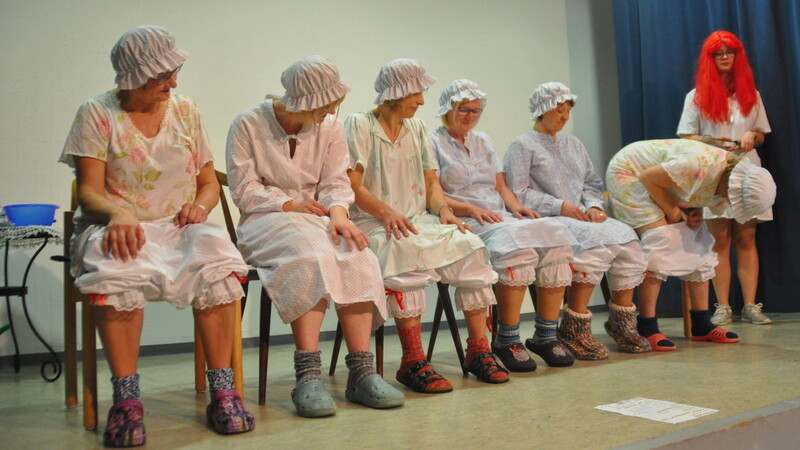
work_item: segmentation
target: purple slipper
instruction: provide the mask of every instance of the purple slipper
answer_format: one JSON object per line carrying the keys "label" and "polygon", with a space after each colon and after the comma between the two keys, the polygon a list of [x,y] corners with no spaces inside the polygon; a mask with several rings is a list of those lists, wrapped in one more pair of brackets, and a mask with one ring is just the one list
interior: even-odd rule
{"label": "purple slipper", "polygon": [[139,400],[129,399],[120,401],[114,404],[109,411],[106,426],[103,437],[103,442],[106,447],[131,447],[143,445],[146,440],[145,429],[143,423],[143,408],[142,404]]}
{"label": "purple slipper", "polygon": [[237,391],[233,390],[221,390],[215,394],[207,408],[207,419],[209,424],[219,433],[224,435],[247,432],[253,430],[255,426],[254,416],[245,408],[241,399]]}

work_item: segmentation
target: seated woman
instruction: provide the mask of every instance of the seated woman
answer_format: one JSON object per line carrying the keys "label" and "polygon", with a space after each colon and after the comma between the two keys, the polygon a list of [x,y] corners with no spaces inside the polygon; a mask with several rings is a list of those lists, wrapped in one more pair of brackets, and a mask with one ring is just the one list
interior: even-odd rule
{"label": "seated woman", "polygon": [[235,302],[244,296],[237,276],[245,276],[248,270],[224,228],[206,222],[209,212],[218,202],[219,190],[208,139],[195,103],[187,97],[170,93],[177,85],[177,74],[188,54],[176,47],[174,37],[166,28],[142,25],[125,33],[110,52],[118,88],[94,97],[80,107],[59,160],[76,169],[79,205],[71,248],[75,285],[89,297],[112,374],[114,406],[110,409],[104,435],[104,445],[112,447],[139,446],[146,442],[137,366],[145,303],[163,299],[180,309],[192,306],[209,367],[207,373],[212,399],[207,411],[207,420],[218,433],[229,434],[253,430],[255,421],[232,386],[231,354],[234,336]]}
{"label": "seated woman", "polygon": [[725,150],[696,141],[678,139],[635,142],[620,150],[611,161],[606,175],[612,209],[616,217],[636,230],[648,259],[647,277],[640,287],[639,303],[640,307],[639,330],[652,343],[654,350],[675,351],[675,345],[658,330],[655,307],[661,283],[668,276],[677,276],[688,282],[691,301],[692,340],[725,343],[738,343],[738,335],[712,324],[708,307],[708,287],[719,259],[713,249],[714,240],[703,222],[702,207],[710,207],[714,215],[723,212],[729,204],[735,219],[740,225],[767,211],[773,204],[776,190],[774,182],[768,171]]}
{"label": "seated woman", "polygon": [[283,321],[291,324],[296,350],[294,356],[296,387],[291,394],[299,416],[318,417],[333,415],[337,407],[321,381],[321,355],[318,349],[319,334],[326,308],[333,303],[342,326],[349,353],[346,357],[349,374],[345,396],[348,400],[374,408],[389,408],[403,405],[404,396],[375,373],[372,354],[369,350],[371,330],[386,321],[386,305],[380,271],[375,256],[367,249],[367,236],[348,219],[347,209],[354,199],[346,173],[349,158],[342,123],[334,115],[350,88],[340,80],[337,68],[322,56],[311,56],[298,61],[282,73],[281,82],[287,92],[281,97],[269,96],[260,104],[241,113],[231,124],[227,146],[227,162],[232,198],[242,212],[237,232],[239,247],[247,262],[256,267],[261,281]]}
{"label": "seated woman", "polygon": [[[498,365],[492,354],[484,331],[487,308],[496,302],[491,286],[498,279],[490,265],[484,243],[475,235],[467,232],[470,228],[448,208],[436,175],[437,169],[428,134],[422,121],[414,118],[417,109],[424,104],[423,92],[435,81],[415,59],[395,59],[382,67],[375,83],[377,107],[373,110],[354,114],[346,118],[345,127],[351,157],[349,174],[357,205],[351,212],[355,222],[367,235],[381,265],[383,280],[389,296],[388,311],[395,319],[403,350],[402,363],[397,373],[397,380],[415,391],[425,393],[448,392],[452,390],[450,382],[433,370],[421,348],[420,317],[425,311],[425,287],[441,280],[456,287],[455,298],[457,308],[464,311],[469,335],[465,366],[481,380],[491,383],[501,383],[508,380],[508,372]],[[426,212],[426,207],[439,216]]]}
{"label": "seated woman", "polygon": [[[631,228],[620,222],[607,217],[605,212],[601,178],[595,173],[591,160],[582,143],[573,135],[561,131],[569,119],[571,110],[577,99],[564,84],[550,81],[539,86],[530,97],[529,106],[534,122],[533,129],[515,138],[505,155],[504,170],[509,187],[523,205],[536,211],[544,217],[556,217],[568,227],[580,244],[575,252],[572,284],[568,290],[568,305],[558,331],[558,338],[580,360],[596,360],[608,358],[608,348],[595,339],[591,332],[591,313],[587,308],[593,290],[606,272],[613,299],[609,307],[609,318],[604,327],[613,338],[622,352],[636,353],[650,351],[649,343],[635,331],[636,310],[633,304],[633,289],[643,281],[646,262],[639,241]],[[547,324],[554,329],[558,323],[552,321]]]}
{"label": "seated woman", "polygon": [[443,126],[431,132],[431,140],[440,170],[439,175],[448,205],[473,228],[489,249],[493,266],[499,276],[496,292],[499,316],[499,327],[496,341],[492,345],[492,350],[501,360],[506,368],[513,372],[533,371],[537,368],[520,341],[519,325],[521,308],[528,285],[535,282],[537,287],[536,332],[525,344],[530,350],[539,355],[551,366],[570,366],[575,360],[559,343],[554,329],[548,327],[547,322],[557,322],[566,287],[571,283],[572,275],[569,265],[573,256],[572,246],[578,243],[566,227],[555,218],[539,219],[539,214],[521,204],[506,186],[501,164],[494,151],[491,140],[487,134],[474,130],[486,103],[486,96],[473,81],[460,79],[447,84],[440,97],[437,117],[441,117]]}

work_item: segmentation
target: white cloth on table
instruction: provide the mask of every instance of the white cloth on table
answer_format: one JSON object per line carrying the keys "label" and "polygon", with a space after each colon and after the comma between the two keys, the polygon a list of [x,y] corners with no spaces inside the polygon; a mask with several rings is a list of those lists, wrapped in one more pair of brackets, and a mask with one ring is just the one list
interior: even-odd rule
{"label": "white cloth on table", "polygon": [[648,261],[648,271],[663,281],[669,276],[676,276],[683,280],[700,282],[712,279],[715,275],[715,268],[718,263],[718,256],[713,250],[714,239],[708,230],[705,224],[696,229],[691,229],[686,223],[683,222],[649,229],[641,237],[642,246]]}
{"label": "white cloth on table", "polygon": [[[334,245],[329,231],[330,219],[306,213],[282,212],[282,205],[288,201],[316,200],[329,209],[338,206],[347,209],[355,198],[346,175],[349,159],[341,122],[329,114],[321,124],[291,136],[285,133],[275,118],[272,100],[266,100],[259,105],[243,112],[233,122],[229,132],[226,156],[232,198],[242,213],[237,231],[239,247],[247,262],[258,268],[259,277],[285,323],[291,322],[314,307],[322,297],[339,307],[367,301],[375,303],[374,326],[381,325],[387,316],[381,275],[375,256],[369,251],[347,250],[343,237],[339,246]],[[293,159],[289,153],[289,139],[296,139],[296,147]]]}
{"label": "white cloth on table", "polygon": [[[748,116],[744,116],[735,95],[728,96],[729,120],[723,123],[711,122],[703,117],[694,101],[695,89],[692,89],[685,97],[684,106],[677,130],[677,135],[698,135],[723,136],[737,141],[745,132],[756,130],[766,135],[770,133],[771,129],[760,93],[756,91],[757,102]],[[715,214],[709,208],[705,210],[704,215],[707,219],[721,217],[733,219],[733,215],[728,207],[722,214]],[[756,149],[743,153],[754,164],[761,167],[761,160]],[[772,209],[769,210],[756,218],[760,221],[769,221],[773,219]],[[736,150],[733,154],[740,155],[744,152]]]}
{"label": "white cloth on table", "polygon": [[505,221],[498,223],[481,223],[470,217],[462,217],[475,231],[487,246],[494,267],[504,284],[527,285],[538,279],[538,285],[548,287],[564,286],[570,283],[571,275],[569,265],[573,252],[573,247],[578,248],[578,243],[567,228],[555,218],[531,219],[518,219],[506,210],[504,201],[496,189],[497,174],[502,172],[502,166],[494,151],[490,137],[486,133],[471,131],[465,135],[465,145],[454,139],[443,126],[430,133],[431,141],[440,169],[440,181],[446,195],[454,199],[488,209],[502,216]]}
{"label": "white cloth on table", "polygon": [[[170,96],[158,133],[150,138],[144,137],[121,108],[116,89],[97,96],[84,103],[79,109],[59,160],[74,168],[77,157],[94,158],[105,162],[105,197],[112,203],[129,211],[141,222],[147,241],[137,258],[126,263],[111,258],[102,252],[102,237],[106,227],[86,221],[78,210],[75,216],[76,226],[71,245],[72,272],[82,292],[107,295],[105,304],[120,309],[142,308],[144,301],[163,299],[181,308],[190,304],[200,308],[237,300],[243,295],[240,284],[229,274],[246,275],[247,268],[223,228],[212,224],[194,224],[178,228],[171,221],[183,204],[194,202],[197,188],[196,178],[203,166],[213,160],[206,133],[196,105],[188,98],[174,93]],[[225,284],[225,288],[213,287],[217,282]]]}
{"label": "white cloth on table", "polygon": [[606,176],[609,189],[609,198],[614,216],[634,228],[650,224],[664,217],[664,212],[652,199],[649,193],[639,179],[640,174],[650,167],[660,165],[675,183],[678,187],[667,190],[682,208],[710,207],[712,212],[720,212],[728,206],[728,200],[717,193],[719,180],[732,154],[722,149],[693,140],[683,139],[671,139],[634,142],[620,150],[610,161]]}

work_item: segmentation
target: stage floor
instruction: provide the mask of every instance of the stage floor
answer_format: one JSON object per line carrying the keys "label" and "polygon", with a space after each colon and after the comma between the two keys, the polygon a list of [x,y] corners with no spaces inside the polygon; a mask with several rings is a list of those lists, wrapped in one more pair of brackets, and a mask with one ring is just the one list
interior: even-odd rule
{"label": "stage floor", "polygon": [[[454,383],[455,392],[438,395],[421,395],[401,387],[407,399],[403,408],[379,411],[348,403],[343,395],[348,373],[342,359],[334,377],[328,377],[325,365],[323,379],[337,402],[338,412],[331,418],[305,419],[296,416],[290,397],[294,382],[291,345],[274,345],[270,350],[267,405],[257,405],[257,348],[245,349],[245,401],[257,420],[255,432],[229,437],[218,436],[205,425],[206,394],[196,394],[193,389],[193,360],[191,354],[142,357],[140,370],[148,445],[155,448],[315,448],[610,448],[629,445],[638,449],[685,443],[679,447],[692,447],[691,440],[705,435],[705,445],[718,443],[730,448],[795,448],[799,428],[758,426],[758,417],[796,413],[800,407],[800,313],[770,314],[775,324],[758,326],[737,321],[728,328],[740,334],[740,344],[716,344],[692,342],[682,337],[682,319],[661,319],[662,331],[678,343],[677,353],[621,354],[602,329],[607,313],[596,313],[592,325],[597,338],[611,347],[610,359],[598,362],[578,361],[572,368],[549,368],[535,355],[539,368],[531,374],[513,374],[510,383],[490,385],[462,376],[449,334],[445,329],[439,336],[434,361],[436,369]],[[39,377],[37,366],[26,366],[16,376],[10,366],[0,369],[0,425],[3,448],[87,448],[100,445],[106,412],[111,403],[110,374],[104,361],[99,370],[100,433],[83,430],[81,408],[67,410],[64,406],[63,376],[57,383],[46,383]],[[720,412],[677,425],[673,425],[596,410],[595,406],[637,397],[643,397],[715,409]],[[395,335],[386,335],[386,378],[393,384],[401,350]],[[322,342],[323,362],[330,359],[331,342]],[[523,336],[533,332],[532,320],[522,323]]]}

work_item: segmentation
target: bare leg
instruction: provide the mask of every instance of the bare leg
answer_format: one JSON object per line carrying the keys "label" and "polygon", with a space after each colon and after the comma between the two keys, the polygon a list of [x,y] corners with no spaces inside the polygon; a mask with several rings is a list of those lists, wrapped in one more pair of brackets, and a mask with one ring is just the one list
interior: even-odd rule
{"label": "bare leg", "polygon": [[295,342],[296,349],[303,351],[317,351],[321,326],[324,316],[327,303],[327,299],[320,299],[316,306],[308,311],[291,323],[292,332]]}
{"label": "bare leg", "polygon": [[360,302],[336,309],[342,327],[343,335],[349,352],[366,351],[370,351],[370,341],[374,304],[371,302]]}
{"label": "bare leg", "polygon": [[755,235],[757,219],[755,219],[744,224],[740,224],[733,221],[733,239],[736,250],[737,258],[737,275],[742,288],[743,296],[745,304],[754,304],[756,295],[759,271],[759,260],[756,245]]}
{"label": "bare leg", "polygon": [[415,316],[417,317],[403,318],[395,318],[395,322],[397,327],[415,327],[421,325],[421,316]]}
{"label": "bare leg", "polygon": [[[715,240],[713,251],[718,254],[719,262],[715,269],[716,273],[713,283],[718,304],[729,305],[729,301],[731,278],[730,250],[733,230],[732,224],[733,220],[724,219],[711,219],[706,221],[709,229]],[[757,267],[756,269],[756,281],[757,279]],[[756,266],[757,264],[757,253],[756,255]]]}
{"label": "bare leg", "polygon": [[469,339],[480,339],[485,337],[486,321],[486,312],[485,308],[478,308],[478,309],[467,311],[463,311],[467,327]]}
{"label": "bare leg", "polygon": [[692,310],[699,311],[708,310],[709,308],[708,303],[709,293],[708,289],[709,285],[708,281],[702,282],[693,282],[689,281],[687,283],[692,305]]}
{"label": "bare leg", "polygon": [[626,290],[612,291],[613,303],[619,306],[625,307],[629,307],[633,305],[633,295],[634,289],[624,289]]}
{"label": "bare leg", "polygon": [[656,305],[662,281],[654,277],[647,276],[639,287],[639,304],[640,316],[644,318],[651,318],[656,316]]}
{"label": "bare leg", "polygon": [[499,320],[502,324],[511,326],[519,324],[521,307],[527,290],[527,286],[511,286],[500,283],[496,284],[496,292]]}
{"label": "bare leg", "polygon": [[200,309],[193,309],[193,311],[205,352],[209,369],[230,368],[234,331],[236,304],[232,302],[226,304]]}
{"label": "bare leg", "polygon": [[117,311],[113,306],[98,306],[93,307],[96,323],[109,365],[113,377],[121,378],[136,374],[143,321],[143,309],[138,309],[131,311]]}
{"label": "bare leg", "polygon": [[593,290],[594,292],[595,285],[590,283],[573,282],[569,289],[568,298],[568,307],[573,311],[580,314],[585,314],[589,311],[587,309]]}

